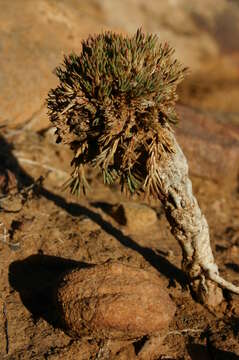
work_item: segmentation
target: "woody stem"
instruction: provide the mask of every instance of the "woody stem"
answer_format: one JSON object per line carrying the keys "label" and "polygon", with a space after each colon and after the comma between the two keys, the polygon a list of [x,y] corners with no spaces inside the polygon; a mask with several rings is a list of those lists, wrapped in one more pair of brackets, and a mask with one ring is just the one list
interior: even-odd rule
{"label": "woody stem", "polygon": [[239,294],[239,288],[220,277],[217,265],[215,262],[210,243],[209,227],[206,218],[202,213],[197,201],[192,192],[192,185],[188,175],[188,166],[187,161],[172,131],[169,128],[168,133],[175,150],[173,153],[167,153],[164,158],[159,161],[159,170],[161,185],[161,200],[164,206],[166,215],[171,227],[171,231],[181,246],[183,255],[182,268],[188,276],[191,289],[199,301],[211,307],[215,306],[223,300],[221,287],[225,288],[235,293]]}

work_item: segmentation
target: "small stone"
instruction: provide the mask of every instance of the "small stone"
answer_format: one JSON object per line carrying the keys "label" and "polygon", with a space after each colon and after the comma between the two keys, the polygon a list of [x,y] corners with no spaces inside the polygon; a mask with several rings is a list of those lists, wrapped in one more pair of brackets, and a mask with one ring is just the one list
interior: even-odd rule
{"label": "small stone", "polygon": [[126,225],[129,229],[129,230],[134,232],[137,231],[142,231],[149,228],[157,222],[157,215],[155,211],[147,205],[131,202],[124,202],[119,205],[114,206],[112,210],[112,215],[118,223],[122,225]]}
{"label": "small stone", "polygon": [[155,273],[116,262],[93,266],[94,267],[75,270],[65,275],[58,288],[56,298],[58,306],[60,319],[69,335],[76,337],[85,337],[97,339],[111,339],[123,340],[138,339],[146,335],[157,334],[161,331],[166,331],[170,322],[174,316],[175,310],[175,305],[170,298],[167,292],[165,281]]}
{"label": "small stone", "polygon": [[[2,168],[0,167],[0,194],[6,194],[12,189],[17,187],[17,180],[15,175],[11,170]],[[0,162],[3,162],[4,164],[4,157],[2,160],[0,157]]]}
{"label": "small stone", "polygon": [[235,258],[237,259],[239,254],[239,247],[236,245],[232,245],[228,250],[228,257]]}

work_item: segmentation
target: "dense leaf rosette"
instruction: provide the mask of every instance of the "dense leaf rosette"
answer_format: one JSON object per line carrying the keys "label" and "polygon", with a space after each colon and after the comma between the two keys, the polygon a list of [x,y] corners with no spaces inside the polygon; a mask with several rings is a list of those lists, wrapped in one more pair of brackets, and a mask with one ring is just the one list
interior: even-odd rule
{"label": "dense leaf rosette", "polygon": [[82,50],[80,56],[72,54],[64,58],[64,64],[55,71],[61,83],[50,92],[47,98],[50,118],[57,130],[58,142],[69,143],[74,153],[72,164],[74,168],[69,185],[73,193],[78,193],[82,187],[84,191],[87,185],[84,173],[84,166],[88,164],[98,167],[102,170],[105,182],[110,184],[117,180],[131,192],[142,191],[147,195],[158,196],[160,192],[160,184],[157,165],[164,153],[174,151],[172,144],[165,131],[173,123],[177,123],[177,115],[175,111],[176,91],[177,86],[182,80],[185,69],[173,56],[173,50],[167,43],[161,44],[157,35],[145,34],[139,29],[131,38],[109,32],[94,36],[90,36],[87,40],[82,42]]}

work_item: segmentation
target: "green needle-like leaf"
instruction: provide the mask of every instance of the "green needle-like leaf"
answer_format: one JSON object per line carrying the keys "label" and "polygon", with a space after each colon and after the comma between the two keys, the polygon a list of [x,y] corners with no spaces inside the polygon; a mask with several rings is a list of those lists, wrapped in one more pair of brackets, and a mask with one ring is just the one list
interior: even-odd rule
{"label": "green needle-like leaf", "polygon": [[158,36],[153,34],[145,34],[140,28],[135,35],[123,37],[122,35],[108,32],[92,36],[82,42],[82,50],[79,55],[73,54],[64,57],[63,65],[57,68],[55,72],[59,79],[59,85],[50,92],[47,99],[50,119],[56,128],[57,141],[69,144],[74,153],[72,164],[73,168],[72,179],[65,184],[71,189],[72,193],[80,194],[81,189],[85,192],[89,186],[82,169],[87,165],[99,167],[102,171],[105,184],[111,184],[118,180],[123,188],[128,187],[131,193],[141,192],[154,197],[159,195],[159,187],[158,166],[163,152],[174,152],[173,146],[166,134],[171,125],[177,122],[177,115],[175,109],[175,103],[177,99],[176,88],[182,80],[186,69],[173,57],[174,50],[167,44],[160,43]]}

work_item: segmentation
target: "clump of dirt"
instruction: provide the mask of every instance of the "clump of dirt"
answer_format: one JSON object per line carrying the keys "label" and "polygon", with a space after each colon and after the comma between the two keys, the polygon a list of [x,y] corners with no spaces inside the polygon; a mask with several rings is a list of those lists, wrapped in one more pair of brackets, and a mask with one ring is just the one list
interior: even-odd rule
{"label": "clump of dirt", "polygon": [[[176,312],[161,344],[159,359],[213,359],[211,349],[218,348],[226,360],[233,350],[228,348],[226,342],[216,344],[213,340],[213,334],[218,334],[217,326],[219,319],[224,328],[234,334],[237,330],[239,315],[238,297],[225,292],[225,300],[221,307],[210,312],[192,299],[185,277],[181,270],[181,250],[172,235],[160,203],[147,204],[142,200],[134,198],[130,199],[130,203],[134,204],[129,210],[129,199],[122,195],[118,186],[105,187],[96,173],[88,172],[92,190],[87,196],[77,199],[61,189],[70,172],[69,164],[71,156],[67,149],[54,144],[51,131],[36,133],[19,129],[15,131],[3,129],[0,144],[1,173],[2,182],[10,186],[1,188],[0,199],[0,338],[0,357],[6,359],[80,359],[85,360],[96,359],[102,351],[104,344],[100,341],[95,342],[85,338],[72,338],[64,332],[64,328],[59,321],[59,315],[54,300],[54,290],[65,273],[89,265],[101,264],[112,261],[149,272],[157,272],[165,281],[168,293],[176,307]],[[222,275],[229,280],[238,285],[239,223],[239,195],[237,186],[222,186],[211,177],[209,173],[207,178],[193,177],[193,188],[210,225],[212,247]],[[124,344],[115,350],[112,360],[134,359],[142,350],[147,336],[133,344]],[[142,219],[149,222],[142,226]],[[124,213],[124,222],[119,216]],[[140,288],[140,281],[137,286],[138,292]],[[11,171],[11,183],[8,177]],[[235,349],[234,356],[238,356]]]}

